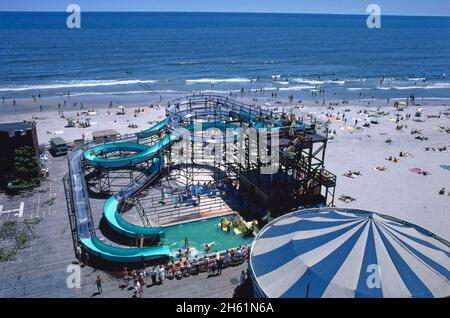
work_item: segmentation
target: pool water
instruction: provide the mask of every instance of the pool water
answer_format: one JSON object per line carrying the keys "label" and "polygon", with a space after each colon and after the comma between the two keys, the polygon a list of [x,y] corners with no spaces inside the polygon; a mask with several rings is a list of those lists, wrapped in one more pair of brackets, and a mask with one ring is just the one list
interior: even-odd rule
{"label": "pool water", "polygon": [[251,244],[254,237],[250,237],[244,238],[243,234],[237,235],[232,231],[230,232],[226,232],[220,229],[218,225],[220,220],[233,214],[230,214],[222,216],[216,217],[174,225],[172,226],[164,227],[165,237],[164,241],[171,251],[172,256],[176,257],[176,254],[180,248],[184,253],[185,249],[185,237],[188,238],[191,251],[190,256],[201,255],[205,253],[204,247],[206,243],[213,243],[210,252],[219,251],[234,248],[244,244]]}

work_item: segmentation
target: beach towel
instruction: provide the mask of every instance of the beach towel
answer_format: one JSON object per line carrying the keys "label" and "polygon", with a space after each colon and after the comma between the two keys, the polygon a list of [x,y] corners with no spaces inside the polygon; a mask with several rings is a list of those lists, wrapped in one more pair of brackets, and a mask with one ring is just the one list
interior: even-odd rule
{"label": "beach towel", "polygon": [[450,171],[450,165],[440,165],[441,168],[446,170]]}
{"label": "beach towel", "polygon": [[419,174],[423,171],[419,168],[412,168],[408,170],[413,173]]}

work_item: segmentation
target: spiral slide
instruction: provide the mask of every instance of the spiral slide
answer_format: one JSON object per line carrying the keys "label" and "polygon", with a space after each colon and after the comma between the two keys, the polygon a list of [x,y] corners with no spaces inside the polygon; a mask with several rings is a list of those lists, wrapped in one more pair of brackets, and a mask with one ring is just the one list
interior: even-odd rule
{"label": "spiral slide", "polygon": [[104,205],[104,216],[110,226],[117,232],[129,237],[136,238],[144,237],[145,238],[163,237],[165,235],[161,227],[155,227],[149,228],[147,227],[137,226],[126,221],[119,215],[119,206],[128,198],[133,196],[138,191],[157,178],[164,164],[163,156],[160,156],[152,160],[154,161],[148,171],[137,178],[119,192],[109,198]]}
{"label": "spiral slide", "polygon": [[[92,166],[106,168],[124,168],[136,165],[150,160],[170,146],[175,141],[180,137],[170,134],[151,146],[148,146],[143,144],[129,143],[118,143],[104,144],[92,147],[84,152],[84,158],[87,163]],[[136,153],[129,156],[115,158],[104,158],[102,156],[115,151],[122,151],[132,152]]]}
{"label": "spiral slide", "polygon": [[[136,248],[125,248],[113,246],[105,243],[96,237],[93,225],[86,182],[84,178],[82,166],[82,159],[92,166],[106,168],[124,168],[148,161],[153,161],[148,169],[120,191],[112,196],[105,202],[103,214],[108,224],[117,232],[132,238],[160,238],[165,235],[161,227],[151,228],[137,226],[126,221],[119,215],[119,206],[128,198],[133,196],[148,184],[154,181],[159,175],[164,165],[163,151],[172,145],[179,137],[170,134],[151,146],[133,143],[118,142],[99,145],[88,144],[72,152],[69,157],[69,165],[70,181],[73,189],[72,197],[76,218],[78,235],[81,243],[89,253],[101,259],[121,263],[134,263],[170,257],[170,249],[166,245]],[[166,128],[167,120],[163,121],[145,131],[145,136],[153,135]],[[113,158],[106,158],[102,155],[119,151],[124,151],[133,153],[125,157]]]}

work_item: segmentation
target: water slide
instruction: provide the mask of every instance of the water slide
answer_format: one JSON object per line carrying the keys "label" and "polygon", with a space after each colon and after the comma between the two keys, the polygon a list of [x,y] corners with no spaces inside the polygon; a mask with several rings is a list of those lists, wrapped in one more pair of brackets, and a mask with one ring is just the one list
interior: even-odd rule
{"label": "water slide", "polygon": [[148,170],[142,174],[131,183],[125,187],[119,192],[109,198],[104,205],[104,216],[110,226],[117,232],[128,237],[137,238],[143,237],[148,238],[162,237],[165,235],[161,227],[151,227],[151,228],[134,225],[124,220],[119,213],[119,206],[128,198],[134,195],[146,185],[155,180],[159,175],[164,163],[163,155],[153,159],[153,163]]}
{"label": "water slide", "polygon": [[[125,142],[108,143],[100,145],[88,144],[77,149],[69,155],[69,166],[70,180],[72,187],[72,198],[76,219],[77,231],[81,242],[88,251],[99,258],[115,262],[128,263],[150,260],[157,258],[167,257],[171,254],[167,245],[137,248],[127,248],[117,247],[104,243],[96,237],[92,219],[87,188],[82,166],[82,159],[94,167],[109,168],[127,168],[148,161],[152,161],[151,167],[119,192],[109,198],[104,205],[104,216],[110,226],[116,231],[126,236],[134,238],[146,238],[163,237],[162,228],[150,228],[138,226],[125,221],[119,214],[119,207],[124,200],[131,197],[157,178],[164,164],[162,153],[176,141],[181,138],[173,133],[167,135],[152,146],[134,143],[135,139]],[[154,136],[178,121],[171,116],[146,130],[136,134],[137,140]],[[227,114],[254,123],[255,115],[250,107],[247,111],[240,110],[236,113],[233,109]],[[232,128],[235,133],[240,129],[235,125],[212,123],[206,123],[206,128]],[[107,158],[108,153],[125,151],[125,157]],[[274,121],[275,128],[280,125],[278,121]],[[195,126],[186,128],[194,130]],[[210,114],[208,109],[203,111]],[[204,124],[202,129],[206,129]]]}
{"label": "water slide", "polygon": [[166,257],[170,255],[170,249],[167,245],[137,248],[122,248],[109,245],[104,243],[94,236],[87,238],[80,238],[81,242],[90,252],[92,254],[103,260],[108,260],[113,262],[130,263],[148,261],[161,258],[162,257]]}
{"label": "water slide", "polygon": [[[89,164],[99,167],[125,167],[152,160],[150,168],[128,185],[107,200],[104,206],[104,216],[111,227],[118,232],[130,237],[140,238],[159,237],[163,236],[162,228],[152,228],[140,227],[127,222],[121,218],[118,212],[118,208],[121,202],[135,194],[146,185],[157,178],[164,164],[162,153],[165,149],[171,146],[178,138],[173,135],[168,135],[152,146],[121,142],[98,145],[87,144],[77,149],[70,154],[68,159],[69,165],[70,182],[72,186],[72,198],[76,221],[77,232],[82,245],[92,254],[101,259],[122,263],[131,263],[169,257],[170,253],[169,247],[164,245],[138,248],[126,248],[113,246],[103,242],[96,237],[92,217],[87,188],[82,166],[83,157]],[[101,158],[96,155],[105,154],[113,151],[130,151],[136,153],[130,156],[122,158]],[[159,123],[146,131],[146,135],[155,134],[166,127],[167,122],[163,120],[164,124]]]}
{"label": "water slide", "polygon": [[[150,160],[172,145],[171,144],[180,137],[170,134],[151,146],[148,146],[143,144],[129,143],[123,143],[123,142],[104,144],[92,147],[84,152],[84,159],[90,166],[105,168],[124,168],[133,166]],[[127,156],[115,158],[105,158],[104,155],[112,152],[116,152],[121,151],[133,152],[134,154]]]}
{"label": "water slide", "polygon": [[148,129],[141,132],[136,133],[137,138],[140,139],[151,137],[159,132],[167,126],[169,122],[169,118],[166,118]]}

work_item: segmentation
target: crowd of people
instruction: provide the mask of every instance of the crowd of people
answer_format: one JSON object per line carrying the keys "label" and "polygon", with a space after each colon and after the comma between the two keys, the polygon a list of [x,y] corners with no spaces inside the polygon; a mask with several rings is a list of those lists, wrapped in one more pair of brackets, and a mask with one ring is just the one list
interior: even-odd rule
{"label": "crowd of people", "polygon": [[[244,245],[237,248],[227,250],[222,253],[216,252],[210,255],[190,257],[179,257],[178,260],[174,260],[157,266],[148,267],[144,264],[143,268],[134,269],[130,270],[125,266],[122,272],[123,283],[122,289],[133,287],[135,297],[142,297],[144,294],[144,288],[163,284],[166,279],[177,279],[177,280],[204,272],[217,276],[222,274],[222,270],[230,266],[235,266],[243,264],[247,260],[249,253],[249,246]],[[102,280],[100,276],[97,276],[96,281],[98,293],[102,293]],[[242,285],[245,281],[245,273],[243,270],[239,278]]]}

